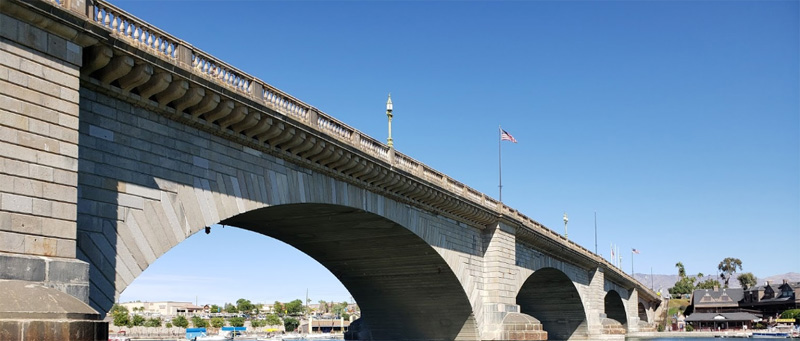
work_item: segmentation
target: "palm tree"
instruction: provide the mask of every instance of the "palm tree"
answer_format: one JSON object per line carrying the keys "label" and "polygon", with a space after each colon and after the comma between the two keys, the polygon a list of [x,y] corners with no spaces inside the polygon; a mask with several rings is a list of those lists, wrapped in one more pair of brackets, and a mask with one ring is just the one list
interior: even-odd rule
{"label": "palm tree", "polygon": [[677,262],[675,266],[678,268],[678,273],[680,278],[685,278],[686,276],[686,274],[684,266],[682,263],[683,262]]}

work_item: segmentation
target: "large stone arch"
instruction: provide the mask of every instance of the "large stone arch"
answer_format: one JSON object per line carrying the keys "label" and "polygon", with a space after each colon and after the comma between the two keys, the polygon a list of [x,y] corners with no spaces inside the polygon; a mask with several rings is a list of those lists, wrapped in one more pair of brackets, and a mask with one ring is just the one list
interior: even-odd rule
{"label": "large stone arch", "polygon": [[475,329],[470,303],[457,277],[439,253],[428,243],[405,227],[378,215],[351,207],[323,204],[292,204],[273,206],[255,210],[224,220],[222,224],[240,227],[284,241],[317,260],[334,274],[351,293],[361,307],[363,324],[367,326],[370,336],[376,340],[455,340],[464,327],[467,331]]}
{"label": "large stone arch", "polygon": [[517,303],[520,307],[520,312],[532,316],[540,321],[544,330],[548,333],[548,340],[572,340],[585,338],[588,334],[587,319],[581,297],[572,280],[563,272],[554,268],[543,268],[533,272],[523,284],[517,296]]}
{"label": "large stone arch", "polygon": [[[471,273],[481,266],[481,229],[397,200],[389,193],[366,190],[370,185],[357,183],[340,174],[328,172],[318,166],[294,164],[269,154],[166,118],[147,107],[138,107],[110,96],[100,89],[82,88],[79,155],[77,257],[90,264],[89,302],[97,311],[107,312],[125,288],[160,256],[193,234],[217,223],[235,224],[267,234],[295,245],[328,267],[369,311],[385,311],[369,300],[377,294],[387,307],[403,307],[386,321],[368,322],[375,338],[391,335],[393,328],[416,326],[420,329],[395,339],[421,338],[430,339],[476,339],[478,327],[472,312],[481,297],[472,294],[477,284]],[[302,213],[321,219],[325,213],[342,220],[336,226],[346,227],[337,240],[313,246],[279,228],[270,230],[243,220],[262,215],[275,226],[293,226],[279,217],[296,217]],[[334,246],[346,244],[367,237],[360,251],[372,255],[373,266],[348,262],[346,256],[353,248],[337,250]],[[378,245],[391,251],[390,240],[420,254],[415,257],[409,255],[395,264],[395,257],[376,257],[378,249],[365,251]],[[412,291],[403,291],[404,283],[387,279],[415,271],[433,281],[416,283]],[[422,299],[443,304],[441,309],[422,304]],[[419,300],[397,294],[414,292]],[[318,222],[315,227],[321,231],[327,226]],[[305,236],[315,236],[315,231],[305,230]],[[380,233],[389,233],[382,241]]]}

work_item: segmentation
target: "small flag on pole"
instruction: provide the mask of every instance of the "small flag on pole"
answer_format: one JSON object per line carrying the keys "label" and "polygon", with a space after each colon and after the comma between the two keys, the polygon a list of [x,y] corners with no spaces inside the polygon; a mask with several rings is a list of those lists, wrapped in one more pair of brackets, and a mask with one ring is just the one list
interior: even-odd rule
{"label": "small flag on pole", "polygon": [[501,141],[506,140],[506,141],[510,141],[514,143],[517,143],[517,141],[512,135],[505,131],[506,130],[501,129]]}
{"label": "small flag on pole", "polygon": [[611,257],[612,261],[615,261],[615,256],[613,242],[611,245]]}
{"label": "small flag on pole", "polygon": [[640,254],[640,253],[637,249],[633,248],[632,251],[634,254]]}

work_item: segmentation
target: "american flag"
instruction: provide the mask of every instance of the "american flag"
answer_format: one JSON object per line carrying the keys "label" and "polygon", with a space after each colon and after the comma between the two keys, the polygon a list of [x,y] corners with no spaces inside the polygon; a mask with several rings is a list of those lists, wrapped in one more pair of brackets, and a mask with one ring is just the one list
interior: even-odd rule
{"label": "american flag", "polygon": [[634,254],[640,254],[640,253],[637,249],[633,248],[632,251]]}
{"label": "american flag", "polygon": [[517,143],[517,141],[512,135],[505,131],[506,130],[501,129],[500,132],[501,132],[500,137],[501,137],[501,141],[504,140],[510,141],[514,143]]}

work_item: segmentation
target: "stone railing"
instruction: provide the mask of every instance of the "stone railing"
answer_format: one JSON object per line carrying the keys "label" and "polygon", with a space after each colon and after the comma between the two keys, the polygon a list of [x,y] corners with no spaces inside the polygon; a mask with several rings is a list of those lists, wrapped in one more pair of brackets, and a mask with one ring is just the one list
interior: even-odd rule
{"label": "stone railing", "polygon": [[[445,175],[357,130],[348,125],[253,76],[246,73],[104,1],[99,0],[89,1],[85,6],[83,0],[45,0],[50,3],[80,15],[107,31],[112,36],[165,62],[199,77],[303,124],[307,128],[358,150],[384,164],[394,172],[402,171],[419,181],[447,193],[454,197],[472,204],[471,211],[480,210],[490,213],[481,216],[502,217],[549,239],[554,243],[570,248],[582,257],[615,272],[621,277],[634,283],[638,282],[599,256],[530,218],[494,199]],[[256,122],[267,122],[258,114],[249,115],[246,110],[235,111],[242,117],[249,117],[252,124],[245,124],[236,130],[250,137],[264,130],[253,128],[253,134],[248,133]],[[420,190],[420,186],[412,186],[417,196],[420,191],[439,204],[446,201],[439,195],[431,196],[428,190]],[[271,131],[269,138],[257,139],[262,142],[270,138],[283,139]],[[361,160],[350,158],[350,170]],[[177,99],[184,94],[178,92]],[[203,114],[192,114],[196,118]],[[191,102],[191,98],[181,100]],[[639,283],[638,287],[647,288]],[[174,100],[170,98],[165,103]]]}

